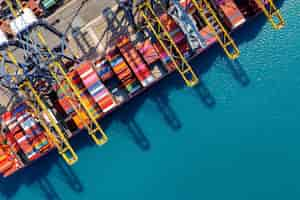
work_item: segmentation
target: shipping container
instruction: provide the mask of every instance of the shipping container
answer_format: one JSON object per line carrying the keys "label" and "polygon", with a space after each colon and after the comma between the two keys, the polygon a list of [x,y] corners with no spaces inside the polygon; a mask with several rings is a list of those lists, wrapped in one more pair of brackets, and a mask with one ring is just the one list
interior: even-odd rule
{"label": "shipping container", "polygon": [[120,80],[122,84],[129,93],[129,94],[133,94],[138,91],[141,87],[131,71],[125,61],[120,54],[120,53],[116,47],[110,49],[106,55],[106,59],[109,61],[113,71],[117,76],[119,80]]}
{"label": "shipping container", "polygon": [[151,41],[149,40],[151,39],[148,39],[138,43],[136,46],[136,47],[140,53],[143,57],[147,64],[150,65],[159,60],[160,58]]}
{"label": "shipping container", "polygon": [[112,78],[114,74],[113,73],[112,69],[109,63],[105,58],[100,58],[102,59],[98,59],[95,63],[95,68],[99,76],[102,81],[106,81]]}
{"label": "shipping container", "polygon": [[121,53],[128,64],[142,85],[143,87],[147,87],[149,84],[153,83],[155,79],[154,78],[151,72],[142,58],[131,42],[128,37],[121,37],[118,41],[117,45]]}
{"label": "shipping container", "polygon": [[213,2],[216,6],[218,9],[219,13],[221,17],[229,28],[232,30],[237,28],[246,22],[246,20],[245,18],[233,0],[213,0]]}
{"label": "shipping container", "polygon": [[[100,81],[99,77],[93,66],[92,62],[87,62],[83,63],[75,69],[80,77],[83,84],[87,89],[87,90],[93,99],[99,106],[104,113],[109,111],[116,106],[116,104],[111,94],[104,84]],[[110,104],[104,103],[102,102],[107,102],[107,98],[111,99],[109,100]]]}

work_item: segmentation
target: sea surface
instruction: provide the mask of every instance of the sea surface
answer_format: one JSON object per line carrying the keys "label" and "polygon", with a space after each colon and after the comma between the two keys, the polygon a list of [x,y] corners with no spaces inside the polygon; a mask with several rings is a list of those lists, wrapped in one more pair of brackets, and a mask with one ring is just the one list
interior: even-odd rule
{"label": "sea surface", "polygon": [[174,74],[103,121],[106,131],[110,137],[109,143],[102,147],[96,147],[85,133],[71,140],[79,156],[79,162],[71,168],[66,166],[55,152],[35,163],[23,171],[5,180],[1,180],[0,189],[0,199],[33,200],[142,200],[263,200],[300,200],[300,194],[300,32],[300,5],[298,0],[282,0],[278,2],[287,24],[285,28],[279,31],[273,30],[262,15],[242,28],[233,35],[241,50],[241,55],[237,62],[228,61],[218,44],[192,62],[201,77],[201,85],[193,89],[185,87],[179,76]]}

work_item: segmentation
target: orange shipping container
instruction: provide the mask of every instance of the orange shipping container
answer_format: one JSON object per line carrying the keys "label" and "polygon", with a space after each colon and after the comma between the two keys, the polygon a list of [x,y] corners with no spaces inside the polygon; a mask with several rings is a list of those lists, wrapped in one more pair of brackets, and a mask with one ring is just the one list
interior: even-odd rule
{"label": "orange shipping container", "polygon": [[7,160],[0,163],[0,173],[4,174],[2,173],[4,173],[12,167],[13,163],[13,161]]}
{"label": "orange shipping container", "polygon": [[77,114],[72,117],[73,121],[75,124],[79,129],[83,129],[86,123],[89,123],[89,120],[86,114],[82,111],[80,111],[82,118],[83,116],[83,122],[81,119],[79,115]]}

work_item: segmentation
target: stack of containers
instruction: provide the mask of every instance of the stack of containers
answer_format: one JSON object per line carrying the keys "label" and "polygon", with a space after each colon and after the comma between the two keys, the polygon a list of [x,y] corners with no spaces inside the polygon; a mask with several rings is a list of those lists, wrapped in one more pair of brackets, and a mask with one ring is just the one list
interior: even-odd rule
{"label": "stack of containers", "polygon": [[14,160],[10,158],[10,154],[9,153],[4,147],[4,146],[1,145],[0,148],[0,173],[3,174],[7,173],[7,171],[9,171],[12,167],[13,169],[14,164]]}
{"label": "stack of containers", "polygon": [[59,97],[58,102],[61,107],[62,108],[63,108],[65,114],[69,115],[74,112],[74,110],[70,102],[71,100],[74,104],[75,103],[77,102],[65,96],[64,96],[60,98]]}
{"label": "stack of containers", "polygon": [[116,47],[110,50],[109,50],[106,56],[106,58],[110,63],[112,67],[112,69],[117,76],[120,81],[121,81],[123,85],[129,93],[129,94],[133,94],[138,90],[141,88],[136,79],[132,73],[128,66],[122,57],[119,53],[118,49]]}
{"label": "stack of containers", "polygon": [[105,58],[102,58],[98,60],[95,63],[95,68],[100,78],[103,82],[113,77],[113,72],[109,63]]}
{"label": "stack of containers", "polygon": [[[7,135],[4,135],[0,134],[0,173],[5,177],[6,177],[14,173],[23,166],[23,163],[17,158],[17,154],[18,150],[13,147],[13,143],[16,143],[14,140],[12,144],[9,138],[7,138]],[[2,117],[3,121],[5,118],[5,113]],[[6,133],[7,134],[10,132]]]}
{"label": "stack of containers", "polygon": [[[72,116],[72,119],[74,123],[78,129],[83,129],[85,127],[86,123],[89,123],[89,119],[87,115],[83,110],[79,110],[80,114],[76,113],[76,114]],[[99,114],[101,112],[99,107],[98,106],[91,98],[89,94],[86,94],[82,93],[81,96],[82,99],[88,107],[91,113],[95,116]],[[94,103],[90,103],[91,100]]]}
{"label": "stack of containers", "polygon": [[222,19],[224,19],[224,21],[228,27],[232,30],[237,28],[246,22],[246,20],[245,18],[233,0],[213,0],[213,1],[217,6]]}
{"label": "stack of containers", "polygon": [[175,67],[171,61],[170,57],[168,55],[161,45],[158,42],[154,44],[154,47],[155,49],[158,53],[161,60],[164,64],[165,67],[169,72],[174,70],[175,68]]}
{"label": "stack of containers", "polygon": [[8,112],[5,114],[5,118],[8,119],[10,118],[10,120],[8,120],[4,121],[5,125],[7,125],[8,128],[13,137],[13,138],[16,142],[18,146],[23,153],[25,155],[26,159],[25,161],[37,159],[39,156],[37,152],[36,152],[31,144],[31,140],[32,140],[31,136],[26,135],[18,123],[16,116],[12,112]]}
{"label": "stack of containers", "polygon": [[179,2],[182,7],[186,10],[187,10],[189,14],[193,14],[196,10],[196,8],[194,6],[191,2],[191,0],[180,0],[180,2]]}
{"label": "stack of containers", "polygon": [[[184,34],[174,20],[166,13],[165,13],[160,16],[160,20],[174,41],[176,45],[184,56],[187,57],[189,57],[190,56],[189,51],[189,47]],[[168,71],[170,71],[174,70],[174,68],[173,63],[172,63],[170,58],[164,50],[159,44],[156,44],[155,46],[157,51],[159,52],[160,57],[162,61],[165,65]]]}
{"label": "stack of containers", "polygon": [[87,89],[89,93],[92,97],[93,99],[99,106],[104,113],[109,111],[116,106],[115,100],[109,91],[100,80],[93,66],[92,62],[87,61],[76,68],[76,70],[81,79],[83,84]]}
{"label": "stack of containers", "polygon": [[[207,47],[216,42],[216,38],[213,33],[209,28],[210,27],[206,26],[199,31],[201,36],[204,38],[205,42],[207,45]],[[194,14],[197,15],[196,9],[192,3],[191,4],[191,0],[180,0],[180,3],[182,7],[186,10],[188,10],[189,14],[194,15]],[[199,53],[203,51],[205,49],[199,48],[196,53]],[[189,48],[183,45],[181,48],[186,48],[186,50]]]}
{"label": "stack of containers", "polygon": [[[207,45],[207,47],[216,41],[216,39],[213,34],[208,27],[209,26],[206,26],[202,28],[201,29],[199,32],[203,39],[204,37],[205,42]],[[182,7],[186,10],[188,10],[189,15],[190,14],[196,18],[197,18],[198,14],[197,14],[195,6],[191,3],[191,0],[181,0],[180,3]],[[199,48],[196,53],[202,52],[205,49]]]}
{"label": "stack of containers", "polygon": [[6,177],[12,174],[21,168],[21,164],[19,160],[17,159],[15,154],[13,154],[17,152],[10,152],[10,148],[8,145],[10,144],[4,144],[5,142],[5,137],[1,135],[0,136],[0,174],[1,174],[5,177]]}
{"label": "stack of containers", "polygon": [[[200,35],[204,38],[205,42],[207,45],[207,47],[211,45],[217,41],[217,40],[214,34],[210,29],[208,26],[206,26],[200,30]],[[204,50],[204,49],[201,48],[197,51],[200,52]]]}
{"label": "stack of containers", "polygon": [[29,160],[33,160],[39,157],[41,153],[43,153],[49,149],[50,148],[50,144],[47,139],[44,132],[40,126],[35,120],[32,115],[28,110],[28,108],[26,104],[22,103],[16,107],[13,113],[16,117],[18,123],[23,131],[18,133],[19,134],[15,134],[15,138],[18,138],[19,144],[21,148],[22,149],[23,149]]}
{"label": "stack of containers", "polygon": [[101,110],[99,106],[95,101],[93,97],[90,95],[89,91],[86,91],[82,93],[81,96],[82,101],[86,104],[90,112],[95,116],[97,116],[101,114]]}
{"label": "stack of containers", "polygon": [[[83,110],[79,110],[80,114],[83,118],[83,122],[80,117],[77,113],[75,115],[74,109],[72,105],[79,106],[79,104],[78,100],[67,97],[62,91],[60,87],[57,92],[58,96],[58,102],[60,106],[63,110],[64,114],[69,115],[73,115],[72,120],[76,126],[76,127],[80,129],[84,128],[85,123],[89,120],[86,114]],[[73,70],[68,73],[68,77],[70,78],[72,82],[80,91],[81,100],[86,104],[90,112],[95,116],[99,115],[101,112],[100,108],[95,102],[90,95],[84,86],[79,75],[78,74],[76,70]],[[68,88],[64,81],[60,86],[65,88],[67,92],[72,92],[69,87]]]}
{"label": "stack of containers", "polygon": [[[63,110],[65,115],[71,115],[74,111],[74,107],[73,109],[72,104],[76,106],[78,105],[78,101],[77,103],[76,99],[73,99],[65,95],[62,89],[63,87],[66,92],[72,92],[65,82],[62,82],[60,86],[57,91],[58,99],[58,103]],[[75,81],[72,82],[75,84]]]}
{"label": "stack of containers", "polygon": [[147,87],[149,85],[154,82],[154,78],[151,72],[135,48],[132,44],[128,37],[125,36],[120,38],[117,45],[120,51],[130,67],[133,71],[143,87]]}
{"label": "stack of containers", "polygon": [[14,152],[18,152],[20,149],[14,137],[14,132],[18,131],[21,128],[18,125],[18,123],[15,116],[13,116],[12,112],[6,112],[1,116],[4,124],[8,129],[8,132],[5,133],[5,137],[6,137],[8,143],[13,150]]}
{"label": "stack of containers", "polygon": [[138,43],[136,46],[136,47],[140,53],[143,57],[147,64],[150,65],[154,63],[160,59],[160,58],[153,45],[149,38],[143,41]]}

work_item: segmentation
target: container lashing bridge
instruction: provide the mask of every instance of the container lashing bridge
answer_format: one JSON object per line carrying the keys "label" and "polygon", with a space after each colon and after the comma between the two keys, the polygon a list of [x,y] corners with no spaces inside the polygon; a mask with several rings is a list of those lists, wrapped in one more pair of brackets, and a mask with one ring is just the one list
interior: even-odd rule
{"label": "container lashing bridge", "polygon": [[231,59],[235,59],[239,57],[240,53],[240,52],[237,46],[232,38],[224,26],[221,22],[208,0],[191,0],[191,4],[196,8],[198,14],[203,20],[209,28],[210,30],[215,36],[218,42],[223,49],[226,55]]}

